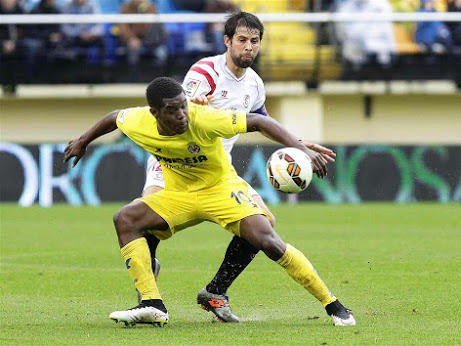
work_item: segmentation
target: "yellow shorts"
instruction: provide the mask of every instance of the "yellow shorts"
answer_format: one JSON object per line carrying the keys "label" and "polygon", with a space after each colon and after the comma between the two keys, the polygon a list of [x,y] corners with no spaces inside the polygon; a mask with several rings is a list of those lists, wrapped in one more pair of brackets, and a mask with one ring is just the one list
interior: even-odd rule
{"label": "yellow shorts", "polygon": [[240,220],[251,215],[261,214],[269,217],[266,213],[252,198],[248,193],[248,186],[246,182],[239,178],[221,183],[207,189],[194,192],[182,192],[162,190],[147,196],[137,199],[142,201],[163,218],[169,224],[169,229],[165,231],[153,230],[149,232],[162,240],[169,238],[176,232],[204,221],[210,221],[218,224],[234,234],[239,235]]}

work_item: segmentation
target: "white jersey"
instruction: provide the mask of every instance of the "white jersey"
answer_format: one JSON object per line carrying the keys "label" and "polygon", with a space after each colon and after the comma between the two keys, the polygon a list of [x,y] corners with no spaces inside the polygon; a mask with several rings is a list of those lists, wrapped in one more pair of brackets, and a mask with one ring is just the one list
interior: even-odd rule
{"label": "white jersey", "polygon": [[[226,54],[203,58],[192,65],[186,75],[182,85],[187,97],[191,99],[200,95],[214,95],[209,105],[217,108],[244,111],[247,113],[253,112],[267,115],[265,109],[265,88],[262,80],[256,72],[252,68],[247,68],[244,75],[238,79],[226,66]],[[163,173],[160,165],[155,158],[151,155],[147,164],[146,180],[144,189],[150,186],[159,186],[164,188]],[[231,151],[239,135],[237,135],[229,139],[222,139],[224,147],[228,155],[230,162],[232,162]],[[257,194],[249,185],[249,190],[251,195]]]}
{"label": "white jersey", "polygon": [[[182,85],[188,98],[193,98],[200,95],[214,95],[209,104],[215,108],[228,109],[243,111],[247,113],[254,112],[265,114],[265,88],[262,80],[256,72],[251,68],[247,68],[244,75],[238,78],[232,73],[226,65],[226,54],[203,58],[197,62],[191,67],[186,75]],[[239,134],[229,139],[222,139],[224,147],[231,161],[230,153],[239,136]]]}

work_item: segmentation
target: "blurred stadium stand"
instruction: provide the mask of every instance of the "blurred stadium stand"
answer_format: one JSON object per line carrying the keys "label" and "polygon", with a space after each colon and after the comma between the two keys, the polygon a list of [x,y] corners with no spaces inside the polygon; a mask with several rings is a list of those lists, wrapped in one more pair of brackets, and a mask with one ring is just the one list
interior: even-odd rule
{"label": "blurred stadium stand", "polygon": [[[388,22],[392,27],[392,34],[395,41],[395,51],[390,62],[384,65],[373,56],[369,56],[359,64],[352,63],[345,58],[344,49],[335,22],[315,22],[309,23],[298,21],[277,22],[265,21],[266,30],[260,55],[255,68],[266,81],[283,81],[296,80],[305,82],[309,87],[316,87],[322,82],[331,80],[360,81],[401,80],[448,80],[461,87],[461,47],[459,35],[461,22],[447,24],[439,23],[450,29],[450,46],[438,51],[425,48],[414,40],[417,26],[414,22]],[[213,50],[212,40],[207,33],[207,22],[168,22],[163,24],[168,33],[168,63],[161,66],[153,64],[147,53],[139,63],[139,69],[145,72],[133,79],[126,62],[126,56],[120,41],[118,24],[104,24],[105,55],[101,57],[90,47],[79,60],[61,49],[57,52],[46,51],[45,56],[35,60],[33,69],[28,67],[30,54],[26,47],[17,55],[18,62],[2,69],[2,84],[56,84],[83,83],[87,84],[136,82],[144,83],[159,75],[171,75],[181,79],[188,67],[198,58],[221,52]],[[232,1],[243,10],[263,14],[333,12],[348,4],[360,8],[362,3],[373,2],[369,0],[236,0]],[[424,3],[433,0],[389,0],[394,12],[411,12],[420,11]],[[188,14],[193,12],[179,8],[173,0],[152,0],[159,14]],[[103,14],[117,14],[124,0],[93,0]],[[460,0],[434,0],[435,11],[461,11]],[[39,4],[39,0],[18,1],[26,13]],[[31,27],[25,25],[17,25],[24,39]],[[11,74],[14,68],[14,81],[5,81],[5,71]],[[62,9],[66,0],[56,0],[56,6]],[[7,85],[3,91],[15,91]],[[3,34],[2,41],[7,40],[9,34]],[[0,25],[4,32],[7,25]],[[7,31],[15,26],[9,25]],[[22,37],[15,37],[19,42]]]}
{"label": "blurred stadium stand", "polygon": [[[453,9],[458,13],[418,13],[422,3],[416,0],[234,0],[241,9],[259,14],[266,28],[260,54],[254,67],[265,80],[267,111],[299,138],[335,146],[339,158],[329,184],[318,185],[321,196],[316,191],[311,198],[336,203],[343,201],[357,202],[356,198],[345,197],[356,188],[365,194],[364,200],[392,200],[410,202],[417,200],[459,201],[461,195],[459,154],[461,146],[461,58],[459,34],[461,1],[435,1],[437,12]],[[88,177],[87,169],[95,168],[94,161],[77,175],[62,165],[62,144],[84,132],[97,118],[111,110],[144,104],[145,83],[159,75],[168,75],[181,80],[191,64],[201,57],[218,53],[209,34],[209,23],[223,21],[224,15],[217,13],[203,14],[181,9],[171,0],[153,0],[159,14],[149,16],[149,22],[159,20],[168,32],[168,59],[165,65],[154,65],[151,55],[144,52],[138,66],[142,73],[133,80],[127,61],[127,53],[120,37],[120,24],[127,20],[132,23],[139,19],[138,15],[118,16],[123,0],[95,0],[103,15],[97,15],[97,23],[104,23],[105,55],[95,54],[94,49],[81,49],[79,57],[72,56],[66,49],[46,50],[34,60],[21,41],[21,30],[25,34],[42,24],[24,25],[36,15],[26,17],[0,16],[0,37],[3,47],[5,40],[14,39],[18,45],[17,60],[5,62],[3,54],[1,64],[3,91],[0,95],[0,139],[3,146],[2,159],[3,201],[17,201],[22,205],[29,205],[38,200],[41,205],[49,206],[53,195],[54,201],[63,201],[63,195],[72,190],[57,186],[68,181],[75,185],[88,204],[97,204],[98,199],[88,198],[88,191],[95,193],[105,183],[120,178],[119,169],[98,170],[103,182],[81,187],[80,182]],[[338,32],[341,23],[354,24],[349,28],[360,30],[356,38],[371,37],[385,27],[392,58],[385,64],[366,50],[359,51],[360,63],[347,60],[357,52],[345,50],[344,39]],[[271,151],[268,139],[258,134],[240,137],[238,149],[252,155],[240,172],[260,172],[264,177],[265,163],[260,150]],[[436,52],[417,43],[415,33],[420,21],[448,28],[452,34],[452,45]],[[365,13],[346,13],[346,19],[338,12],[339,6],[371,2],[392,5],[392,21],[369,7]],[[119,133],[115,132],[98,142],[105,153],[116,152],[128,159],[134,153],[130,146],[122,150]],[[137,162],[129,168],[132,186],[143,181],[144,152],[138,152]],[[96,17],[74,16],[46,18],[45,25],[94,21]],[[136,186],[128,192],[124,191],[118,198],[125,200],[139,193]],[[40,0],[22,1],[26,12],[30,12]],[[35,191],[25,203],[22,197],[32,184]],[[57,179],[55,185],[41,183],[43,176]],[[392,188],[383,188],[377,181],[392,181]],[[101,201],[117,200],[109,194],[101,193]],[[395,172],[394,179],[382,174],[383,170]],[[17,89],[4,76],[14,76]],[[57,7],[62,8],[66,0],[56,0]],[[362,185],[361,177],[366,177],[371,184]],[[383,160],[382,155],[393,156],[395,160]],[[438,174],[444,179],[430,182]],[[117,155],[110,165],[120,163]],[[370,170],[363,170],[365,159]],[[344,185],[344,174],[351,178]],[[379,52],[380,45],[370,45]],[[112,191],[112,182],[105,187]],[[376,186],[379,192],[369,193]],[[424,180],[428,186],[422,190]]]}

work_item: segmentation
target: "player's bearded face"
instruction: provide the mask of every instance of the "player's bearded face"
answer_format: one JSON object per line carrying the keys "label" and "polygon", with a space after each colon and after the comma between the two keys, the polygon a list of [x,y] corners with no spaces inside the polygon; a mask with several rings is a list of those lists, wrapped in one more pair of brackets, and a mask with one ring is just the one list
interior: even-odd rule
{"label": "player's bearded face", "polygon": [[259,30],[255,29],[251,29],[243,26],[244,27],[237,27],[236,31],[232,39],[233,40],[226,40],[226,44],[230,52],[231,59],[235,65],[241,68],[246,68],[251,66],[254,60],[259,52],[260,46]]}
{"label": "player's bearded face", "polygon": [[177,96],[173,98],[164,98],[163,101],[164,105],[160,110],[159,114],[156,116],[158,124],[159,133],[163,135],[176,135],[181,134],[187,131],[189,122],[187,101],[183,92]]}

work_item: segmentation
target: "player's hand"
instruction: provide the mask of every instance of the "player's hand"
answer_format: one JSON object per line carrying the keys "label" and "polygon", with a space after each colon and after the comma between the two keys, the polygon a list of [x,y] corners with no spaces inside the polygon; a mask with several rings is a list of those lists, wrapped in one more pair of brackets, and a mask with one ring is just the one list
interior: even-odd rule
{"label": "player's hand", "polygon": [[324,155],[324,154],[308,149],[304,150],[311,160],[312,164],[313,171],[318,177],[322,179],[326,177],[327,175],[327,166],[328,162]]}
{"label": "player's hand", "polygon": [[335,162],[336,153],[332,150],[321,145],[312,143],[304,143],[307,148],[309,148],[309,149],[322,154],[325,159],[330,162]]}
{"label": "player's hand", "polygon": [[213,97],[213,95],[207,95],[209,96],[202,95],[198,95],[190,100],[191,102],[202,105],[208,105],[211,100]]}
{"label": "player's hand", "polygon": [[76,165],[79,161],[85,154],[86,153],[87,145],[81,138],[79,138],[70,141],[64,150],[65,155],[64,158],[63,162],[68,162],[72,157],[76,157],[75,158],[72,163],[72,168],[76,166]]}

